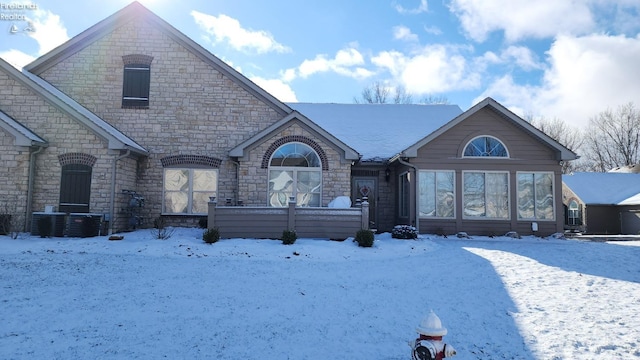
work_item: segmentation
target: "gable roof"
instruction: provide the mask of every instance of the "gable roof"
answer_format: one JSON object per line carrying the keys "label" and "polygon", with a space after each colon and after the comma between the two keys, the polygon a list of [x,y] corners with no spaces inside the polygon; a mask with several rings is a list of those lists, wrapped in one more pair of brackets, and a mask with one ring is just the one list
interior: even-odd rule
{"label": "gable roof", "polygon": [[606,173],[584,172],[562,176],[563,183],[571,189],[585,204],[592,205],[640,205],[640,174],[628,173]]}
{"label": "gable roof", "polygon": [[330,133],[362,154],[362,161],[385,161],[394,157],[427,134],[432,132],[463,111],[456,105],[393,104],[348,104],[326,103],[286,103],[291,107],[309,118]]}
{"label": "gable roof", "polygon": [[68,115],[90,129],[97,135],[108,141],[108,145],[110,149],[121,150],[131,150],[135,153],[146,155],[148,154],[147,150],[106,122],[42,79],[26,71],[21,72],[5,61],[0,58],[0,70],[30,89],[50,104]]}
{"label": "gable roof", "polygon": [[154,25],[168,36],[217,70],[224,74],[241,87],[266,103],[282,115],[290,113],[291,109],[283,103],[224,62],[135,0],[127,6],[91,27],[27,65],[24,69],[35,74],[39,74],[111,32],[114,28],[131,21],[146,21]]}
{"label": "gable roof", "polygon": [[0,127],[6,131],[10,134],[15,137],[15,145],[20,146],[48,146],[47,141],[43,139],[34,132],[29,129],[18,122],[2,111],[0,109]]}
{"label": "gable roof", "polygon": [[483,100],[430,134],[404,150],[402,155],[405,157],[416,157],[419,149],[442,134],[484,108],[488,108],[496,112],[504,118],[511,121],[518,126],[527,132],[539,141],[557,151],[560,154],[558,160],[574,160],[578,158],[576,154],[532,125],[528,122],[516,115],[508,109],[490,97],[488,97]]}
{"label": "gable roof", "polygon": [[293,112],[243,142],[229,151],[229,156],[242,158],[246,155],[246,151],[253,145],[274,133],[291,121],[298,120],[326,139],[334,145],[334,146],[342,151],[346,160],[358,160],[360,156],[358,152],[329,132],[299,112],[294,110]]}

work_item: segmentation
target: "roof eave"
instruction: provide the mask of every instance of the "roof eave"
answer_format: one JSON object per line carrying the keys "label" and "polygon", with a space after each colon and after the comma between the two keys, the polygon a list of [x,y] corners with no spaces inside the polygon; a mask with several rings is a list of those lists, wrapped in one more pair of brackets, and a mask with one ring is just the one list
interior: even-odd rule
{"label": "roof eave", "polygon": [[246,152],[251,146],[275,132],[287,123],[295,119],[300,121],[313,130],[332,143],[342,151],[346,160],[356,161],[360,159],[360,154],[356,151],[319,126],[302,114],[297,111],[293,110],[292,113],[281,119],[238,145],[229,151],[229,156],[236,158],[243,158],[246,156]]}

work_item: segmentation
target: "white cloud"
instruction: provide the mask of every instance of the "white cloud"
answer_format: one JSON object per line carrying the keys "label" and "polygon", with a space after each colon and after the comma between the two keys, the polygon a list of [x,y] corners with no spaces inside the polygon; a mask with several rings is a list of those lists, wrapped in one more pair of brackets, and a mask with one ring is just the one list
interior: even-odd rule
{"label": "white cloud", "polygon": [[358,79],[366,78],[374,74],[362,66],[365,64],[364,58],[358,50],[353,48],[346,48],[338,51],[333,59],[329,58],[325,55],[321,54],[310,60],[305,60],[298,68],[299,77],[306,78],[314,74],[332,71],[341,75]]}
{"label": "white cloud", "polygon": [[452,0],[450,8],[453,13],[458,16],[465,32],[475,41],[483,42],[491,32],[503,30],[507,41],[512,42],[528,38],[551,38],[559,33],[576,34],[580,35],[585,34],[593,30],[596,24],[589,6],[589,2],[582,0],[534,0]]}
{"label": "white cloud", "polygon": [[18,69],[22,69],[26,65],[36,59],[34,57],[18,50],[12,49],[11,50],[5,51],[0,53],[0,57],[13,66]]}
{"label": "white cloud", "polygon": [[232,47],[237,50],[247,52],[254,51],[258,53],[279,52],[279,53],[290,52],[289,48],[275,41],[272,35],[265,31],[254,31],[243,28],[238,20],[222,14],[217,17],[192,10],[191,14],[198,26],[199,26],[210,35],[214,37],[213,44],[226,41]]}
{"label": "white cloud", "polygon": [[487,52],[477,60],[481,63],[492,64],[515,64],[523,70],[527,71],[541,69],[545,66],[537,60],[536,54],[528,48],[523,46],[509,46],[498,54],[491,51]]}
{"label": "white cloud", "polygon": [[405,26],[395,26],[393,29],[393,35],[394,39],[398,40],[411,41],[413,42],[418,41],[418,37],[415,33],[414,35],[409,28]]}
{"label": "white cloud", "polygon": [[38,9],[33,14],[33,18],[29,18],[35,30],[29,33],[29,36],[36,40],[39,46],[39,55],[43,55],[69,39],[66,28],[62,23],[59,16],[47,10]]}
{"label": "white cloud", "polygon": [[420,0],[420,2],[416,8],[406,8],[396,2],[394,2],[394,7],[398,13],[405,14],[417,14],[425,12],[429,11],[428,10],[428,5],[427,0]]}
{"label": "white cloud", "polygon": [[282,102],[296,102],[298,101],[295,93],[289,85],[283,81],[278,79],[266,79],[259,77],[252,77],[250,80],[252,81]]}
{"label": "white cloud", "polygon": [[439,27],[435,26],[426,26],[425,25],[424,30],[427,34],[436,35],[442,35],[443,33],[442,31]]}
{"label": "white cloud", "polygon": [[15,24],[18,28],[19,32],[13,36],[21,36],[25,35],[35,40],[38,45],[38,50],[37,54],[28,54],[20,50],[12,49],[2,52],[0,56],[15,67],[19,69],[36,59],[35,55],[39,56],[44,54],[63,43],[69,39],[66,28],[61,21],[59,16],[47,10],[38,8],[37,10],[32,10],[28,11],[27,21],[19,24]]}
{"label": "white cloud", "polygon": [[423,48],[418,53],[407,55],[397,52],[382,52],[372,58],[372,63],[387,70],[399,84],[404,85],[408,92],[414,94],[424,94],[441,93],[449,91],[478,88],[480,81],[480,77],[469,65],[463,54],[466,48],[441,45],[431,45]]}
{"label": "white cloud", "polygon": [[525,86],[517,84],[508,76],[495,80],[480,98],[487,96],[497,97],[509,107],[521,108],[529,113],[550,118],[558,118],[573,126],[585,126],[591,118],[608,108],[614,108],[628,102],[637,102],[640,97],[640,69],[637,64],[640,54],[640,35],[634,38],[619,36],[593,35],[578,37],[565,35],[557,38],[548,52],[548,67],[545,71],[543,83],[537,86]]}

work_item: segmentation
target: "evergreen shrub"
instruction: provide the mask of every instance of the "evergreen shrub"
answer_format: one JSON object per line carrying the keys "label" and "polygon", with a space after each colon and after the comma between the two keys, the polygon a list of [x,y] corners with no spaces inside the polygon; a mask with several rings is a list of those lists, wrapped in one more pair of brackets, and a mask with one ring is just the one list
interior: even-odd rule
{"label": "evergreen shrub", "polygon": [[416,228],[412,226],[408,225],[397,225],[393,228],[392,233],[392,238],[403,239],[415,239],[418,237],[418,233]]}
{"label": "evergreen shrub", "polygon": [[360,229],[356,234],[355,240],[361,248],[362,247],[372,247],[374,242],[374,232],[370,230]]}
{"label": "evergreen shrub", "polygon": [[212,244],[216,242],[220,239],[220,235],[219,230],[216,226],[216,228],[213,228],[205,230],[203,234],[203,241],[208,244]]}
{"label": "evergreen shrub", "polygon": [[297,239],[297,235],[295,231],[296,230],[284,230],[282,234],[281,240],[284,245],[289,245],[294,244]]}

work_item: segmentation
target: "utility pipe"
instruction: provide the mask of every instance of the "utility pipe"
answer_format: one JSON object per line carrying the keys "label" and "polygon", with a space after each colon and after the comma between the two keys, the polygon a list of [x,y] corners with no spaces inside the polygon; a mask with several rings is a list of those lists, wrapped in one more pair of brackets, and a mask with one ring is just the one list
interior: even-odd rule
{"label": "utility pipe", "polygon": [[28,180],[28,188],[26,206],[25,221],[23,231],[27,231],[27,227],[30,222],[31,218],[32,205],[35,170],[35,161],[36,155],[43,151],[45,147],[39,145],[37,150],[30,153],[29,169]]}
{"label": "utility pipe", "polygon": [[112,169],[111,188],[111,192],[109,214],[109,222],[108,235],[111,235],[113,231],[113,228],[115,212],[114,208],[115,204],[116,175],[117,165],[118,161],[129,156],[132,151],[128,149],[125,154],[119,156],[115,156],[113,162]]}

